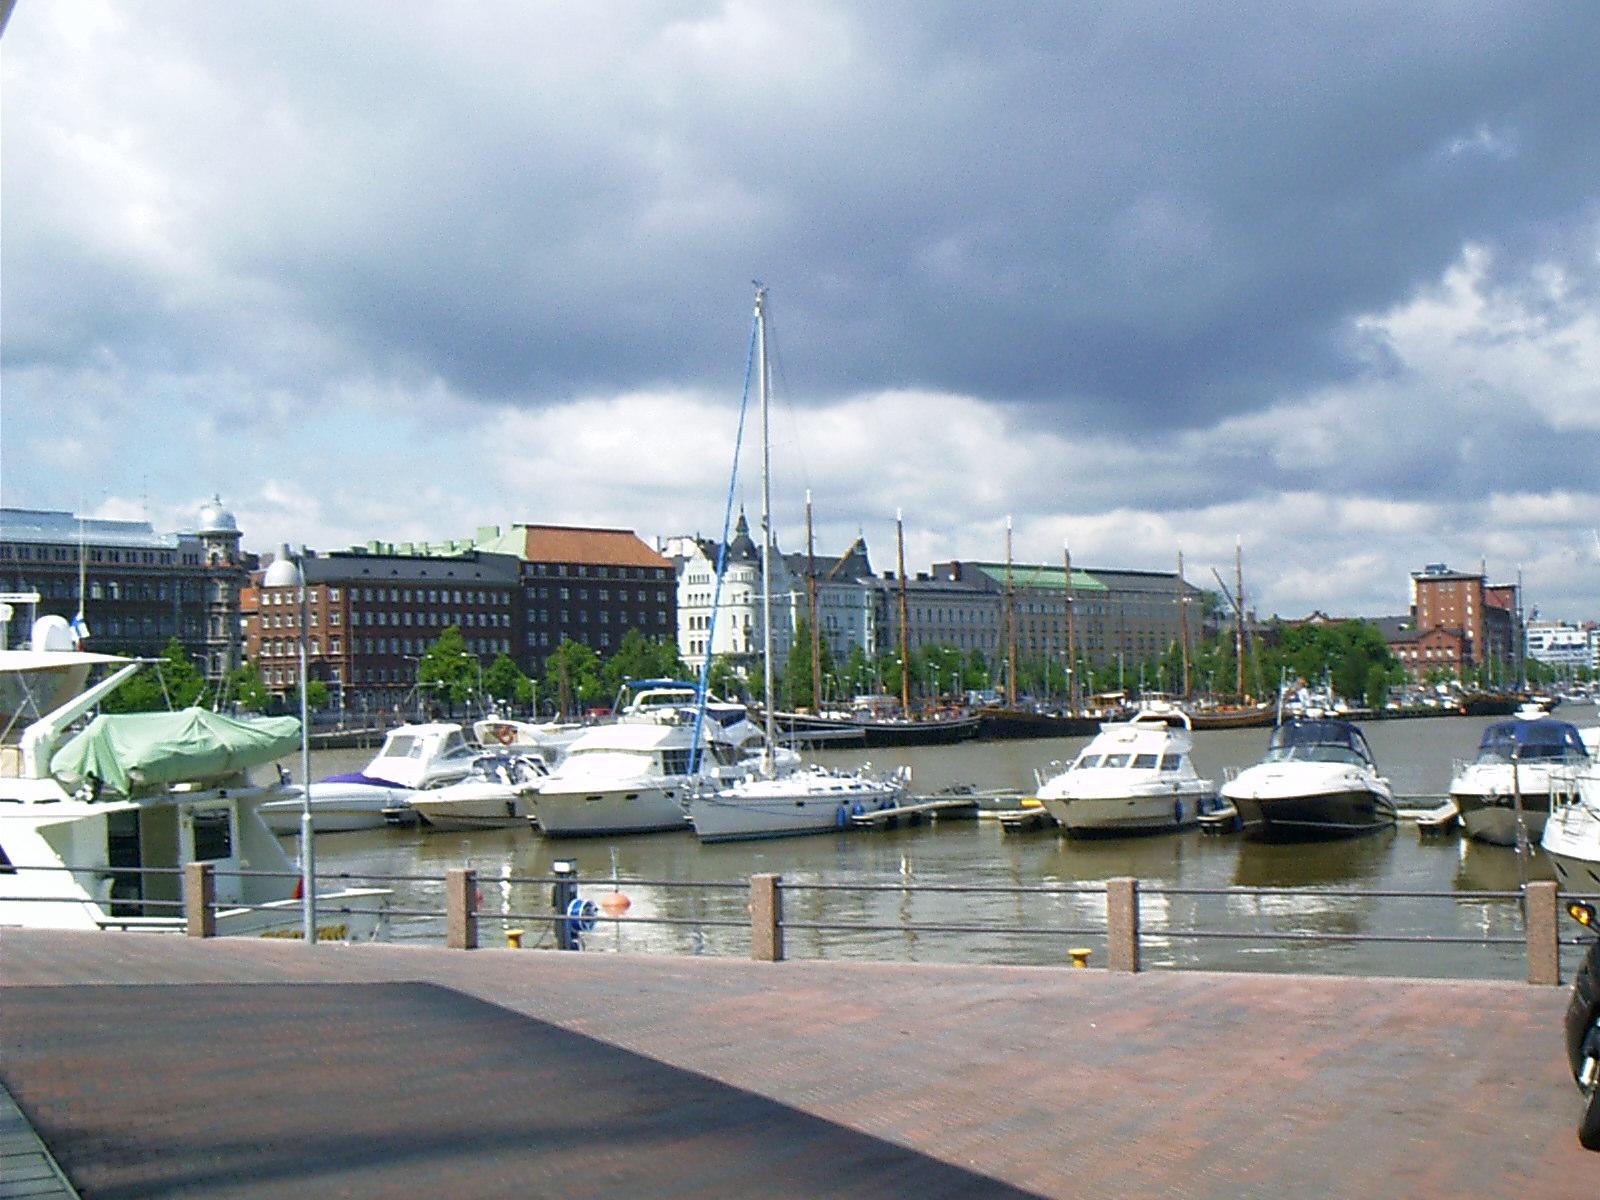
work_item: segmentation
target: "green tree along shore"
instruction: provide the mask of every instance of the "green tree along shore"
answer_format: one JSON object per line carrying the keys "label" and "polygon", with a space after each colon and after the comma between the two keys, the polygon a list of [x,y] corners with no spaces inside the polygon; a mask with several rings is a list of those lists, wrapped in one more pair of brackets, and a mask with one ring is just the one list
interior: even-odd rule
{"label": "green tree along shore", "polygon": [[[543,679],[528,678],[505,653],[486,665],[468,651],[459,627],[445,628],[417,662],[416,708],[423,712],[496,705],[513,711],[576,714],[611,702],[625,680],[688,677],[676,645],[668,639],[648,639],[630,628],[615,654],[604,659],[585,644],[565,640],[545,659]],[[1244,694],[1259,700],[1275,697],[1280,682],[1329,683],[1339,697],[1380,709],[1390,689],[1404,682],[1404,672],[1372,623],[1356,620],[1312,625],[1271,624],[1246,648]],[[106,712],[152,711],[193,705],[263,712],[275,703],[253,663],[246,663],[212,689],[175,638],[152,667],[131,678],[105,701]],[[780,709],[815,709],[866,694],[900,695],[902,664],[896,652],[870,658],[857,646],[841,661],[821,646],[822,703],[812,693],[810,630],[800,618],[784,669],[775,680]],[[912,651],[905,668],[914,706],[959,703],[967,692],[1003,688],[1007,657],[931,644]],[[1182,650],[1175,640],[1162,655],[1139,661],[1091,660],[1081,655],[1072,666],[1080,697],[1111,691],[1182,692]],[[1190,692],[1231,697],[1238,677],[1233,635],[1226,633],[1190,645]],[[1065,702],[1071,681],[1064,655],[1018,655],[1017,692],[1040,702]],[[727,655],[712,660],[708,685],[714,695],[749,699],[759,695],[762,675],[760,657],[742,667]],[[1490,668],[1479,668],[1459,681],[1469,688],[1512,683]],[[1532,686],[1554,682],[1563,674],[1544,664],[1529,660],[1525,677]],[[313,679],[307,699],[310,710],[325,709],[330,699],[326,684]],[[286,711],[298,712],[297,690],[278,701]],[[1441,684],[1455,677],[1435,671],[1424,682]],[[1594,673],[1580,668],[1572,677],[1587,681]]]}

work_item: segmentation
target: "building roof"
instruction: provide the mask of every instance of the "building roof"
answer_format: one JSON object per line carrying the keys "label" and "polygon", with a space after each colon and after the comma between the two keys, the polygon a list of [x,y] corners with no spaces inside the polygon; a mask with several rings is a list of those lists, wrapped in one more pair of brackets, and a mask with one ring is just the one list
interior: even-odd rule
{"label": "building roof", "polygon": [[502,534],[497,528],[480,530],[476,545],[479,550],[515,555],[525,561],[570,564],[671,568],[671,563],[652,549],[631,530],[590,527],[514,524]]}
{"label": "building roof", "polygon": [[482,552],[469,552],[453,557],[404,554],[387,555],[363,552],[337,552],[324,556],[307,556],[303,561],[305,579],[309,585],[378,582],[457,582],[474,581],[501,584],[516,584],[520,578],[520,566],[515,556]]}
{"label": "building roof", "polygon": [[33,544],[75,544],[82,540],[84,544],[99,547],[135,547],[143,549],[175,549],[179,544],[178,534],[157,534],[149,522],[87,518],[81,520],[70,512],[0,508],[0,541]]}

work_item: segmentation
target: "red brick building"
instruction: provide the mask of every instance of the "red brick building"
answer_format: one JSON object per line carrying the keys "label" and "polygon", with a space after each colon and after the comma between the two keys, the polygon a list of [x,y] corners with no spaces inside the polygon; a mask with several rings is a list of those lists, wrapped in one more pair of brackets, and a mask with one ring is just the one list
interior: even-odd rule
{"label": "red brick building", "polygon": [[[1518,586],[1513,584],[1488,585],[1485,574],[1452,571],[1443,564],[1433,564],[1411,575],[1413,627],[1420,636],[1438,631],[1455,633],[1462,641],[1457,654],[1456,673],[1487,664],[1499,667],[1508,679],[1518,674],[1518,650],[1521,640]],[[1445,641],[1436,638],[1431,648],[1442,652],[1446,647]]]}

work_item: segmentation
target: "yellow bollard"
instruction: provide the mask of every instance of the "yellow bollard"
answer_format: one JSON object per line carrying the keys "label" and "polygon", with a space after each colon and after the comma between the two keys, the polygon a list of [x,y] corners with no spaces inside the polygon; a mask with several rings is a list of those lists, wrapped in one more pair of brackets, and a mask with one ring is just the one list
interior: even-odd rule
{"label": "yellow bollard", "polygon": [[1091,952],[1091,948],[1072,948],[1068,951],[1072,968],[1087,968]]}
{"label": "yellow bollard", "polygon": [[505,934],[508,949],[521,949],[524,933],[523,929],[517,928],[515,929],[507,929]]}

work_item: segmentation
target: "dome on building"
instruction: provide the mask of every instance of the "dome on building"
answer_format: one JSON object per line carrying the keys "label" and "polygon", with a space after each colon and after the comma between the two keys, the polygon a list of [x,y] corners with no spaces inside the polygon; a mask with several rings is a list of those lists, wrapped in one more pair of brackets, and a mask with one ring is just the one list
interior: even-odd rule
{"label": "dome on building", "polygon": [[752,561],[757,560],[757,548],[750,534],[749,525],[742,508],[735,529],[735,535],[728,548],[729,552],[728,557],[729,562]]}
{"label": "dome on building", "polygon": [[219,495],[214,495],[213,500],[203,506],[199,511],[197,519],[197,532],[202,534],[213,533],[239,533],[235,516],[223,506]]}

